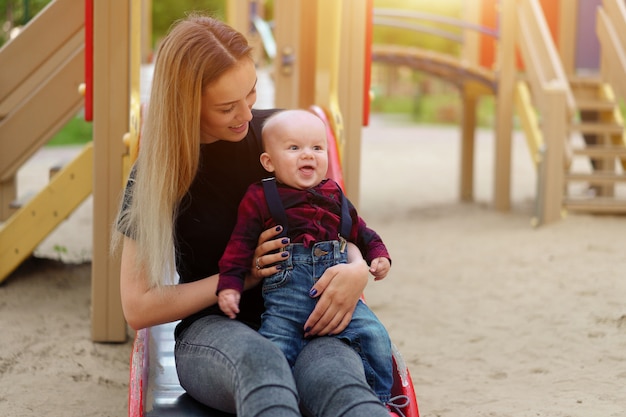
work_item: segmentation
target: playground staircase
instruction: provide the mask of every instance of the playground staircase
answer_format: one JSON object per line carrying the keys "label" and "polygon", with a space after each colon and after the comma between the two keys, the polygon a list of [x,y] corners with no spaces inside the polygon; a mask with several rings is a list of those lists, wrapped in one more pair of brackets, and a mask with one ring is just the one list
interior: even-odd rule
{"label": "playground staircase", "polygon": [[[623,195],[619,196],[616,189],[619,184],[626,184],[626,135],[623,118],[611,86],[598,79],[577,78],[569,80],[579,114],[570,125],[571,162],[566,170],[565,181],[567,190],[571,190],[576,183],[585,183],[588,187],[582,195],[566,191],[564,206],[568,211],[582,211],[598,213],[626,213],[626,200]],[[574,159],[585,159],[587,169],[580,169],[580,164],[576,164]],[[576,136],[583,138],[578,144],[574,140]]]}
{"label": "playground staircase", "polygon": [[[597,78],[576,78],[568,80],[573,102],[573,113],[565,127],[563,192],[562,209],[573,212],[626,214],[626,132],[623,118],[611,86]],[[545,160],[545,149],[554,138],[545,138],[544,125],[546,121],[541,121],[527,81],[521,78],[516,87],[516,108],[524,130],[531,156],[539,172],[538,182],[542,181],[541,165]],[[539,184],[537,192],[541,192],[543,184]],[[544,196],[538,195],[539,200]]]}
{"label": "playground staircase", "polygon": [[[536,224],[556,220],[562,211],[596,213],[626,214],[626,131],[613,86],[619,87],[616,81],[626,77],[626,65],[614,65],[610,71],[602,71],[593,78],[566,75],[537,0],[519,0],[517,11],[518,29],[517,40],[525,65],[525,73],[519,77],[515,89],[515,105],[525,133],[532,159],[538,167],[536,216],[533,220]],[[611,51],[624,55],[626,48],[615,35]],[[613,8],[619,3],[614,0],[604,0],[604,6]],[[598,13],[598,22],[602,23],[604,13],[602,8]],[[626,20],[623,21],[620,25],[626,28]],[[599,34],[605,29],[598,27]]]}
{"label": "playground staircase", "polygon": [[43,146],[71,119],[76,116],[83,105],[83,97],[78,90],[84,79],[84,38],[85,2],[81,0],[54,0],[24,27],[21,33],[0,49],[0,110],[0,223],[0,255],[0,283],[27,258],[38,245],[57,226],[91,193],[92,181],[92,147],[88,144],[77,158],[62,169],[50,180],[49,184],[26,202],[17,201],[17,173],[21,166]]}

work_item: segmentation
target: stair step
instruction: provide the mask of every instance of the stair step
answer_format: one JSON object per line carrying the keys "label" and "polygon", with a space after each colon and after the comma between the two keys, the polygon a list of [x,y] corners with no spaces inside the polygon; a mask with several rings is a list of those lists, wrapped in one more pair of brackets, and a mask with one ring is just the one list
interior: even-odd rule
{"label": "stair step", "polygon": [[600,99],[578,99],[577,97],[576,102],[577,106],[580,111],[591,111],[606,112],[613,111],[616,107],[615,103],[608,101]]}
{"label": "stair step", "polygon": [[583,148],[574,148],[572,151],[574,155],[585,155],[591,157],[609,158],[610,157],[626,157],[626,147],[618,145],[588,145]]}
{"label": "stair step", "polygon": [[580,123],[573,123],[571,126],[572,131],[578,132],[582,134],[613,134],[618,135],[624,133],[624,126],[614,123],[599,123],[584,122]]}
{"label": "stair step", "polygon": [[596,197],[594,198],[568,198],[564,199],[564,205],[568,211],[575,212],[604,213],[605,214],[626,214],[626,200],[607,197]]}
{"label": "stair step", "polygon": [[606,171],[595,171],[592,173],[568,173],[565,177],[566,181],[573,182],[587,182],[593,184],[612,184],[622,182],[626,182],[626,175],[618,173]]}
{"label": "stair step", "polygon": [[603,83],[602,78],[594,76],[592,77],[570,76],[569,79],[570,85],[574,88],[578,88],[597,87]]}

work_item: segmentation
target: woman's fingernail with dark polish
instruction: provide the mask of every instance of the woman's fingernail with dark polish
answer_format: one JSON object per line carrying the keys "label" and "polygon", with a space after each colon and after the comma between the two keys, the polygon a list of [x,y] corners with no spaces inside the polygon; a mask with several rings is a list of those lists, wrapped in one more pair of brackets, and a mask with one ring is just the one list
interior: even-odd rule
{"label": "woman's fingernail with dark polish", "polygon": [[278,270],[282,270],[283,268],[283,266],[279,264],[280,265],[276,265],[276,269]]}
{"label": "woman's fingernail with dark polish", "polygon": [[282,252],[281,255],[281,257],[285,258],[289,256],[289,252]]}
{"label": "woman's fingernail with dark polish", "polygon": [[309,332],[311,329],[310,325],[309,327],[307,327],[305,328],[305,332]]}
{"label": "woman's fingernail with dark polish", "polygon": [[282,226],[278,225],[280,226],[276,226],[275,230],[278,232],[280,232],[282,230]]}
{"label": "woman's fingernail with dark polish", "polygon": [[289,239],[287,238],[283,238],[281,242],[282,244],[286,244],[289,243]]}
{"label": "woman's fingernail with dark polish", "polygon": [[313,296],[317,295],[317,290],[314,288],[312,288],[309,292],[310,297],[315,297]]}

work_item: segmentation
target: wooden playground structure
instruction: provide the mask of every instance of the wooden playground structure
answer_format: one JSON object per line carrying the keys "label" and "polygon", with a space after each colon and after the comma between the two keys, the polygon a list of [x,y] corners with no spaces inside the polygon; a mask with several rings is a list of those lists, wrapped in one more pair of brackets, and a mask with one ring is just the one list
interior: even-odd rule
{"label": "wooden playground structure", "polygon": [[[351,200],[358,204],[361,129],[367,122],[369,98],[369,73],[371,61],[407,66],[447,80],[458,87],[463,101],[459,199],[473,199],[474,141],[477,103],[483,95],[496,97],[494,209],[504,211],[510,210],[511,138],[515,113],[521,122],[537,172],[537,189],[534,225],[558,221],[567,210],[594,213],[626,213],[626,202],[617,187],[626,183],[626,136],[618,102],[626,99],[626,8],[624,0],[499,0],[479,0],[467,8],[464,21],[441,19],[440,24],[454,27],[462,45],[462,56],[454,57],[410,47],[371,44],[371,32],[376,20],[393,18],[415,28],[417,21],[434,17],[404,13],[394,17],[392,11],[373,9],[373,0],[274,0],[275,22],[274,86],[276,107],[305,107],[318,104],[325,112],[337,136],[344,183]],[[38,244],[89,195],[94,197],[92,277],[92,340],[102,342],[126,341],[127,331],[119,298],[119,259],[109,255],[110,232],[128,167],[133,159],[140,128],[140,65],[148,53],[151,1],[55,0],[0,51],[0,211],[0,283],[31,254]],[[82,108],[93,123],[93,139],[74,160],[52,174],[48,185],[27,201],[17,201],[16,171]],[[228,22],[252,38],[250,3],[263,3],[259,0],[228,0]],[[569,194],[575,182],[592,185],[595,195],[582,197]],[[592,57],[583,41],[596,35],[598,44]]]}
{"label": "wooden playground structure", "polygon": [[[626,183],[626,134],[619,104],[626,99],[626,6],[623,0],[478,0],[465,8],[462,20],[422,13],[373,8],[373,0],[274,0],[273,50],[268,52],[272,61],[276,107],[316,108],[325,117],[337,140],[342,179],[351,200],[358,204],[359,193],[361,130],[368,120],[371,64],[401,65],[436,76],[458,87],[462,101],[460,177],[459,199],[473,200],[474,144],[478,103],[482,96],[495,96],[494,209],[504,211],[510,210],[511,143],[514,115],[520,120],[537,173],[536,207],[532,220],[534,226],[557,221],[568,211],[595,213],[626,213],[626,200],[618,187]],[[119,297],[119,259],[108,254],[111,229],[128,168],[136,156],[141,124],[140,68],[150,51],[151,1],[53,0],[18,36],[0,49],[0,223],[0,283],[28,258],[43,239],[89,196],[93,194],[92,339],[98,342],[123,342],[128,337]],[[93,137],[76,158],[51,174],[47,187],[19,202],[16,175],[21,166],[81,109],[93,124]],[[409,46],[372,44],[372,32],[377,25],[393,26],[418,33],[436,32],[460,43],[461,54],[457,57]],[[168,326],[139,333],[134,347],[131,416],[143,415],[146,389],[147,355],[149,341],[167,334],[161,346],[167,351],[172,333]],[[260,43],[259,9],[263,0],[227,0],[228,23]],[[593,195],[577,196],[575,183],[593,188]],[[402,376],[401,385],[412,389],[409,375]],[[435,31],[423,21],[441,25]],[[597,45],[587,45],[589,39],[597,39]],[[180,395],[176,389],[162,395]],[[411,417],[418,415],[416,402]]]}

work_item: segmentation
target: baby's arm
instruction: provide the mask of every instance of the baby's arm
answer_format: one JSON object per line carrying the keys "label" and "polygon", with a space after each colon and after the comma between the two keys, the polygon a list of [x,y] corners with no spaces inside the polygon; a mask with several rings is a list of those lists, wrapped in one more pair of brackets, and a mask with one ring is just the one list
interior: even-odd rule
{"label": "baby's arm", "polygon": [[218,297],[218,303],[220,308],[229,318],[234,319],[239,312],[239,303],[241,295],[237,290],[233,289],[224,289],[219,292]]}
{"label": "baby's arm", "polygon": [[374,276],[376,281],[381,280],[385,278],[390,269],[390,261],[385,257],[379,257],[372,260],[369,271]]}

